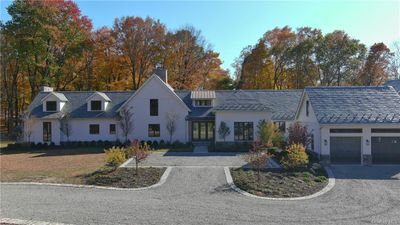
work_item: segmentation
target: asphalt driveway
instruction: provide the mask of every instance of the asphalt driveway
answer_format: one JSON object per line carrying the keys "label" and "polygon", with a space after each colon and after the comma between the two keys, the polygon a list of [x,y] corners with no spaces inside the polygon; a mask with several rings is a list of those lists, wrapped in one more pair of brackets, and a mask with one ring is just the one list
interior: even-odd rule
{"label": "asphalt driveway", "polygon": [[400,224],[400,165],[397,166],[373,166],[369,167],[355,166],[333,166],[332,170],[338,178],[335,187],[329,192],[317,198],[301,201],[274,201],[251,198],[237,193],[228,188],[226,184],[223,168],[219,167],[208,168],[204,167],[174,167],[165,184],[154,189],[139,191],[120,191],[58,187],[23,185],[16,186],[8,185],[1,185],[1,217],[79,224],[353,224]]}

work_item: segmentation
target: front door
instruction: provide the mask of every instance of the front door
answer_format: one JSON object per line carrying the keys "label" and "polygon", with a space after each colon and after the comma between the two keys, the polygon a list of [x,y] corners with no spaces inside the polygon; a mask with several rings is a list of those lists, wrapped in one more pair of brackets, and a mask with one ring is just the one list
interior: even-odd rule
{"label": "front door", "polygon": [[52,140],[52,129],[51,122],[43,122],[43,141],[44,143],[51,142]]}
{"label": "front door", "polygon": [[196,122],[192,122],[192,140],[195,141],[212,141],[214,138],[214,122],[206,121],[194,121]]}

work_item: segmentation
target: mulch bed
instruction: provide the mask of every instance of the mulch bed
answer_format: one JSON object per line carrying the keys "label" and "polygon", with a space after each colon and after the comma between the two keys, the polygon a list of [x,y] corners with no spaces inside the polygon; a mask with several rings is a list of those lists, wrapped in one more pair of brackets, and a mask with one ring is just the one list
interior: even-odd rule
{"label": "mulch bed", "polygon": [[166,168],[151,168],[153,167],[145,168],[139,168],[137,175],[135,168],[117,168],[105,167],[100,170],[88,175],[84,179],[86,184],[91,185],[106,186],[110,187],[127,188],[134,188],[147,187],[158,183]]}
{"label": "mulch bed", "polygon": [[274,170],[267,170],[261,171],[260,181],[258,181],[257,175],[257,171],[249,169],[245,170],[241,168],[236,169],[231,169],[232,178],[236,186],[250,193],[258,196],[282,198],[287,197],[300,197],[310,195],[317,192],[325,187],[328,182],[327,175],[324,169],[320,169],[313,171],[307,169],[296,171]]}

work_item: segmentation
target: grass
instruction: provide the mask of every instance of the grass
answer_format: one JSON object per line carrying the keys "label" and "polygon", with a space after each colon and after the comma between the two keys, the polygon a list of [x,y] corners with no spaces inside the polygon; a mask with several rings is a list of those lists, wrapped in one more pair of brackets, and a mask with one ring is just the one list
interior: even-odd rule
{"label": "grass", "polygon": [[258,181],[257,172],[252,170],[245,170],[241,168],[236,169],[231,169],[231,172],[235,185],[244,190],[255,195],[262,196],[282,198],[283,197],[300,197],[310,195],[322,189],[327,185],[328,181],[326,173],[323,169],[318,170],[313,173],[307,169],[301,171],[269,170],[265,170],[261,172],[260,181]]}
{"label": "grass", "polygon": [[134,188],[147,187],[158,183],[166,168],[151,168],[153,167],[145,168],[138,168],[138,174],[136,174],[136,170],[133,168],[117,168],[105,167],[95,172],[84,177],[86,184],[112,187],[125,188]]}
{"label": "grass", "polygon": [[84,183],[83,176],[92,173],[105,165],[105,154],[102,148],[74,148],[72,149],[56,149],[36,150],[29,152],[12,152],[2,153],[0,156],[0,167],[1,171],[0,180],[3,182],[38,182],[61,183],[81,184]]}

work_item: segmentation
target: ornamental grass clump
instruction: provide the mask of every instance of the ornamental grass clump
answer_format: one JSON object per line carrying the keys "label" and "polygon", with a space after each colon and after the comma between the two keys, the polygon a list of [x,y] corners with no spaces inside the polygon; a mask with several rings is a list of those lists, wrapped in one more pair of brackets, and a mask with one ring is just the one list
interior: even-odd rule
{"label": "ornamental grass clump", "polygon": [[285,169],[295,169],[304,168],[308,165],[309,161],[308,156],[303,145],[304,144],[292,144],[287,147],[286,152],[287,152],[285,156],[284,155],[280,162]]}

